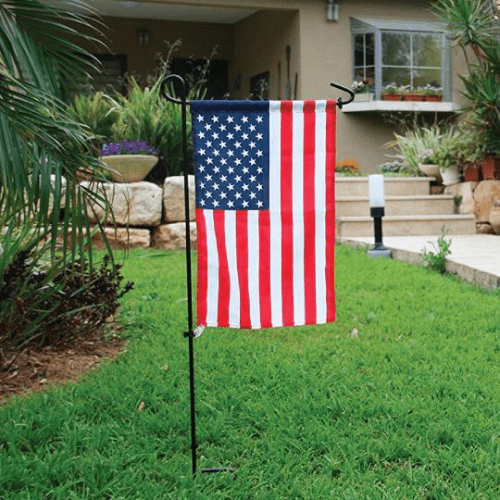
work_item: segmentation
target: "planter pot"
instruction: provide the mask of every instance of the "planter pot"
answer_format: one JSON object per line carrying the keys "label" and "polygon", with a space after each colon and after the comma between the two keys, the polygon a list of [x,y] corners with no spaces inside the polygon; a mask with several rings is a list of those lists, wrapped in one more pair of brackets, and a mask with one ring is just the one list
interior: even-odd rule
{"label": "planter pot", "polygon": [[500,179],[500,159],[492,155],[487,155],[481,165],[482,172],[484,181],[485,180]]}
{"label": "planter pot", "polygon": [[425,96],[425,101],[436,102],[441,102],[443,98],[443,96],[441,95],[427,95],[429,96]]}
{"label": "planter pot", "polygon": [[420,171],[424,173],[426,176],[431,177],[435,177],[437,181],[441,181],[442,179],[439,167],[436,165],[419,163],[418,166]]}
{"label": "planter pot", "polygon": [[458,166],[456,166],[445,169],[440,168],[440,172],[443,180],[443,185],[448,186],[456,184],[460,182],[460,175],[459,171]]}
{"label": "planter pot", "polygon": [[373,93],[357,93],[359,94],[355,94],[355,102],[369,102],[373,101],[374,95]]}
{"label": "planter pot", "polygon": [[144,180],[144,179],[158,162],[158,157],[149,155],[111,155],[107,156],[101,157],[101,161],[109,167],[114,181],[116,182],[123,183],[138,182]]}
{"label": "planter pot", "polygon": [[464,172],[464,181],[467,182],[477,182],[482,180],[482,172],[480,166],[475,163],[469,163],[465,169]]}
{"label": "planter pot", "polygon": [[500,235],[500,207],[492,206],[490,210],[489,217],[489,221],[492,228],[495,233],[495,234]]}
{"label": "planter pot", "polygon": [[403,100],[406,101],[413,101],[415,102],[424,100],[424,96],[419,94],[405,94]]}
{"label": "planter pot", "polygon": [[383,100],[394,101],[400,101],[402,100],[402,96],[401,94],[389,93],[382,93],[382,98]]}

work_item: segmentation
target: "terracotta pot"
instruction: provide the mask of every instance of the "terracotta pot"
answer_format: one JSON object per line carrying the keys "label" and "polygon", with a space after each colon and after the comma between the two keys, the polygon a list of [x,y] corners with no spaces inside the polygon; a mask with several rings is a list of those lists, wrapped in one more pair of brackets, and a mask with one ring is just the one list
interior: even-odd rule
{"label": "terracotta pot", "polygon": [[436,102],[441,102],[443,98],[443,96],[441,95],[429,95],[425,96],[425,101]]}
{"label": "terracotta pot", "polygon": [[492,155],[487,155],[483,161],[481,165],[482,172],[484,180],[500,179],[500,159]]}
{"label": "terracotta pot", "polygon": [[146,177],[156,164],[158,161],[158,157],[149,155],[111,155],[107,156],[101,157],[101,161],[109,167],[114,181],[120,183],[126,183],[142,181]]}
{"label": "terracotta pot", "polygon": [[489,213],[489,220],[491,227],[495,233],[495,234],[499,235],[500,233],[500,207],[492,206]]}
{"label": "terracotta pot", "polygon": [[422,101],[424,100],[424,96],[419,94],[407,94],[405,95],[404,96],[404,101]]}
{"label": "terracotta pot", "polygon": [[477,163],[469,163],[465,169],[464,172],[464,181],[467,182],[477,182],[481,180],[482,180],[482,171],[480,167]]}
{"label": "terracotta pot", "polygon": [[400,101],[402,100],[402,96],[401,94],[389,93],[382,93],[382,98],[383,100],[394,101]]}

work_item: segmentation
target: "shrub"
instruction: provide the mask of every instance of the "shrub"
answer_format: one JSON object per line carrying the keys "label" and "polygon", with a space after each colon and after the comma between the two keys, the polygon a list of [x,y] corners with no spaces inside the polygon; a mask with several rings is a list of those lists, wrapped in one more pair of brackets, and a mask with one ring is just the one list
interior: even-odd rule
{"label": "shrub", "polygon": [[363,176],[364,174],[358,162],[354,159],[346,159],[336,164],[335,170],[336,174],[347,176]]}

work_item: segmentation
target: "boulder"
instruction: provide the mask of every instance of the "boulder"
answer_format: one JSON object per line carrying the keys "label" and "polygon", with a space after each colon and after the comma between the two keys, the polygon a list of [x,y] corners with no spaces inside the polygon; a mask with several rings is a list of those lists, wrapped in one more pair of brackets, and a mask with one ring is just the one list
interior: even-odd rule
{"label": "boulder", "polygon": [[[168,223],[175,222],[181,222],[185,221],[184,183],[184,176],[172,176],[165,179],[163,191],[163,199],[164,221]],[[190,220],[195,220],[195,185],[194,176],[190,175],[188,178],[189,202]]]}
{"label": "boulder", "polygon": [[[112,207],[116,224],[121,226],[152,227],[161,224],[162,204],[162,189],[158,186],[149,182],[119,183],[95,183],[83,182],[82,185],[94,191],[100,196],[108,200]],[[105,211],[102,203],[95,201],[89,204],[88,212],[91,222],[96,222],[97,219],[103,221],[105,215]],[[112,217],[108,213],[106,223],[112,223]]]}
{"label": "boulder", "polygon": [[500,198],[500,181],[495,180],[480,181],[474,191],[475,211],[474,211],[477,222],[489,222],[489,214],[494,201]]}
{"label": "boulder", "polygon": [[[107,227],[104,230],[109,243],[112,249],[122,249],[145,248],[149,248],[151,245],[151,234],[149,229],[143,229],[119,227],[115,228]],[[105,247],[103,239],[99,231],[92,238],[93,243],[97,249],[104,249]]]}
{"label": "boulder", "polygon": [[461,183],[445,187],[444,194],[450,194],[454,196],[457,201],[459,196],[460,198],[457,204],[457,212],[460,214],[470,214],[474,213],[475,208],[474,191],[478,184],[478,182],[464,182]]}
{"label": "boulder", "polygon": [[[185,229],[185,222],[180,223],[164,224],[154,228],[152,232],[152,247],[157,248],[172,250],[183,249],[186,249]],[[196,249],[197,236],[196,225],[194,222],[190,222],[190,235],[191,249]]]}

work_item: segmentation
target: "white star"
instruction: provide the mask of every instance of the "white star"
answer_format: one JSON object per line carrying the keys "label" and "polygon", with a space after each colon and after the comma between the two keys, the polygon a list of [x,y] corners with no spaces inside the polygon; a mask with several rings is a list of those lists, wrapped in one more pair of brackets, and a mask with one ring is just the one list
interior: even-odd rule
{"label": "white star", "polygon": [[248,140],[248,135],[249,134],[246,133],[242,134],[243,141],[244,140]]}
{"label": "white star", "polygon": [[202,172],[205,170],[205,166],[201,165],[198,167],[198,169],[201,173]]}
{"label": "white star", "polygon": [[232,116],[228,116],[227,118],[227,122],[229,123],[233,123],[234,119]]}
{"label": "white star", "polygon": [[246,167],[243,167],[243,172],[244,174],[248,174],[249,172],[249,171],[248,167],[244,166]]}
{"label": "white star", "polygon": [[256,180],[256,178],[253,174],[251,177],[250,175],[250,180],[251,182],[255,182]]}
{"label": "white star", "polygon": [[226,125],[222,124],[221,124],[219,128],[221,131],[225,131],[226,129]]}
{"label": "white star", "polygon": [[213,159],[209,157],[208,159],[207,157],[207,164],[211,164],[213,163]]}
{"label": "white star", "polygon": [[206,180],[209,181],[213,178],[212,177],[210,174],[207,174],[205,177]]}
{"label": "white star", "polygon": [[238,158],[236,159],[235,160],[235,164],[239,166],[240,164],[241,166],[241,162],[242,160]]}
{"label": "white star", "polygon": [[245,123],[249,122],[248,121],[248,117],[247,116],[243,116],[242,118],[242,122]]}
{"label": "white star", "polygon": [[249,161],[250,165],[252,165],[252,166],[256,164],[256,160],[253,158],[252,157]]}
{"label": "white star", "polygon": [[260,183],[259,185],[258,183],[257,188],[259,191],[263,189],[263,187]]}
{"label": "white star", "polygon": [[225,158],[221,158],[221,159],[220,161],[222,165],[226,165],[227,164],[227,160]]}
{"label": "white star", "polygon": [[244,208],[248,207],[248,203],[249,205],[248,201],[244,200],[242,204]]}
{"label": "white star", "polygon": [[215,166],[213,170],[215,173],[219,173],[220,169],[218,166]]}
{"label": "white star", "polygon": [[243,190],[246,191],[250,188],[249,187],[247,184],[244,184],[242,187]]}
{"label": "white star", "polygon": [[206,130],[210,130],[211,129],[211,125],[210,124],[206,124],[205,127]]}
{"label": "white star", "polygon": [[236,199],[240,199],[241,197],[241,193],[238,192],[236,193],[235,194]]}
{"label": "white star", "polygon": [[228,202],[227,204],[229,208],[232,208],[234,206],[234,202],[232,201],[228,201]]}
{"label": "white star", "polygon": [[263,119],[263,118],[262,116],[258,116],[257,118],[257,122],[260,123],[262,123]]}
{"label": "white star", "polygon": [[237,148],[241,147],[241,143],[237,141],[235,144],[235,148]]}
{"label": "white star", "polygon": [[234,174],[234,169],[233,167],[229,167],[228,170],[228,172],[232,174],[233,172]]}
{"label": "white star", "polygon": [[258,201],[257,204],[259,208],[262,208],[263,207],[263,203],[262,201]]}
{"label": "white star", "polygon": [[228,190],[231,191],[234,189],[234,185],[233,184],[229,184],[227,187]]}
{"label": "white star", "polygon": [[216,183],[214,183],[213,186],[212,185],[214,191],[218,190],[219,189],[219,185]]}
{"label": "white star", "polygon": [[230,133],[228,133],[227,137],[230,141],[231,140],[234,138],[234,134]]}
{"label": "white star", "polygon": [[224,192],[221,192],[220,197],[221,199],[225,199],[227,196],[228,195]]}
{"label": "white star", "polygon": [[253,191],[251,194],[250,192],[250,197],[251,199],[255,199],[256,195]]}
{"label": "white star", "polygon": [[262,133],[258,133],[257,135],[257,139],[260,140],[264,139],[263,138],[263,134]]}
{"label": "white star", "polygon": [[200,189],[204,189],[205,187],[205,183],[204,182],[200,182]]}
{"label": "white star", "polygon": [[263,172],[263,171],[262,167],[258,167],[257,169],[257,173],[260,174],[264,173]]}
{"label": "white star", "polygon": [[243,151],[242,154],[245,158],[246,157],[249,155],[248,151]]}
{"label": "white star", "polygon": [[228,150],[227,154],[230,158],[231,157],[234,155],[234,152],[231,150]]}
{"label": "white star", "polygon": [[260,150],[258,150],[256,154],[257,154],[257,156],[261,157],[263,156],[263,152]]}
{"label": "white star", "polygon": [[241,182],[242,179],[241,176],[237,175],[235,178],[236,183],[237,182]]}
{"label": "white star", "polygon": [[212,142],[210,141],[206,141],[206,147],[208,148],[212,146]]}
{"label": "white star", "polygon": [[202,199],[201,201],[200,199],[200,205],[203,206],[204,206],[206,202],[204,202],[206,201]]}
{"label": "white star", "polygon": [[201,131],[198,133],[198,137],[201,139],[205,138],[205,133]]}
{"label": "white star", "polygon": [[222,149],[226,147],[226,142],[222,141],[221,140],[220,147]]}
{"label": "white star", "polygon": [[218,139],[219,135],[218,133],[214,132],[212,135],[213,139]]}
{"label": "white star", "polygon": [[254,142],[250,142],[250,148],[252,149],[256,147],[256,144]]}
{"label": "white star", "polygon": [[207,192],[206,195],[207,198],[211,198],[212,194],[209,192]]}
{"label": "white star", "polygon": [[219,156],[219,154],[220,154],[218,150],[214,150],[213,153],[214,156]]}
{"label": "white star", "polygon": [[256,126],[252,124],[249,128],[251,132],[254,132],[256,130]]}
{"label": "white star", "polygon": [[217,207],[219,205],[219,201],[218,200],[214,200],[213,203],[214,207]]}
{"label": "white star", "polygon": [[212,118],[212,120],[214,123],[219,121],[219,120],[218,116],[214,115]]}
{"label": "white star", "polygon": [[201,115],[198,115],[197,118],[198,122],[202,122],[204,119],[205,118]]}
{"label": "white star", "polygon": [[241,131],[241,126],[237,124],[236,126],[235,124],[235,129],[237,132]]}
{"label": "white star", "polygon": [[203,149],[201,149],[197,152],[202,156],[206,154],[206,151]]}
{"label": "white star", "polygon": [[223,175],[221,177],[221,182],[226,182],[227,180],[227,176]]}

